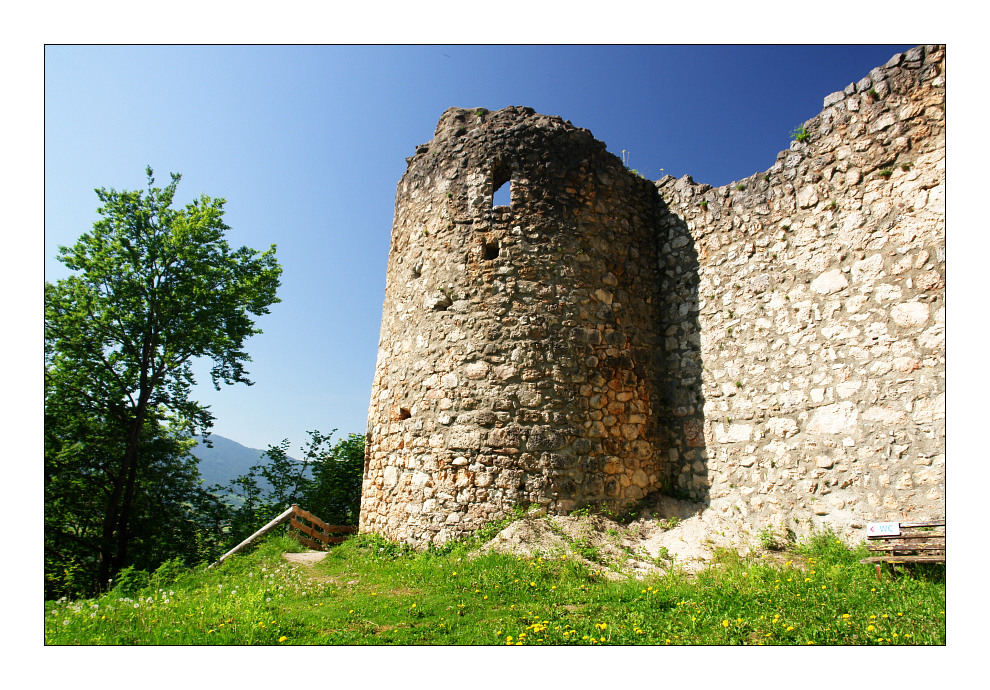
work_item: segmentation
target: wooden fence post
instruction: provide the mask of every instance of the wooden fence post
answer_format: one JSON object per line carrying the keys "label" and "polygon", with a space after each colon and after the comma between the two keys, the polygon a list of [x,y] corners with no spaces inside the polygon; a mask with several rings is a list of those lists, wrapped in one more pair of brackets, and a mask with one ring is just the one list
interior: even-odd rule
{"label": "wooden fence post", "polygon": [[255,539],[264,535],[271,531],[277,526],[286,522],[290,519],[297,506],[294,505],[275,518],[225,554],[215,563],[210,565],[208,569],[220,564],[227,558],[241,550],[251,543]]}

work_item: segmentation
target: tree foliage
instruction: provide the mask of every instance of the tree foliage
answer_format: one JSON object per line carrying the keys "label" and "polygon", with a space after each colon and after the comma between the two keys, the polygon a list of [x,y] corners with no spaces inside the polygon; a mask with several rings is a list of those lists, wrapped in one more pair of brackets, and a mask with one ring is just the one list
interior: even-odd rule
{"label": "tree foliage", "polygon": [[208,408],[191,399],[194,360],[210,359],[213,385],[252,384],[247,377],[245,340],[260,332],[253,321],[275,303],[281,271],[273,245],[263,253],[244,247],[232,249],[225,240],[224,200],[202,196],[182,208],[171,208],[181,175],[173,174],[166,188],[155,188],[152,170],[147,168],[147,191],[96,190],[101,219],[71,247],[59,247],[59,260],[75,273],[54,283],[45,282],[45,387],[46,571],[54,580],[86,579],[95,567],[97,584],[104,587],[111,576],[137,558],[152,561],[168,556],[167,542],[195,533],[194,507],[210,498],[197,487],[198,475],[186,438],[210,428],[213,420]]}

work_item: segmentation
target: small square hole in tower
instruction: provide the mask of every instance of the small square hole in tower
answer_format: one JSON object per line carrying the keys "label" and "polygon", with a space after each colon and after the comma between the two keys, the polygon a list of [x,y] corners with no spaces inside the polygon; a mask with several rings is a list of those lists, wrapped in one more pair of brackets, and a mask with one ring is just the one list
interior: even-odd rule
{"label": "small square hole in tower", "polygon": [[485,238],[483,245],[483,257],[485,261],[489,261],[493,260],[499,256],[500,250],[498,240],[494,238]]}

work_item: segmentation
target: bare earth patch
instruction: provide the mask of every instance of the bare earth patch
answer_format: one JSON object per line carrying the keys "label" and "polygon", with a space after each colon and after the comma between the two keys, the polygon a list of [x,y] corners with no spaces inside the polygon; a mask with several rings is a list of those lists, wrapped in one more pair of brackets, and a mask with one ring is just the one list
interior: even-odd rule
{"label": "bare earth patch", "polygon": [[718,548],[726,548],[745,553],[749,551],[749,540],[738,533],[738,524],[701,504],[664,497],[657,512],[661,517],[638,519],[628,524],[622,524],[599,515],[527,517],[513,523],[479,549],[480,553],[495,552],[534,557],[559,557],[563,554],[581,560],[607,577],[617,578],[667,572],[674,568],[690,573],[702,570]]}
{"label": "bare earth patch", "polygon": [[[493,552],[529,557],[566,557],[577,559],[609,578],[641,577],[654,573],[661,574],[676,569],[690,574],[702,570],[721,547],[745,554],[751,550],[751,536],[740,534],[738,521],[728,519],[720,512],[699,503],[664,497],[654,510],[655,517],[645,517],[623,524],[600,515],[528,516],[512,523],[477,550],[479,554]],[[312,566],[327,556],[326,552],[283,553],[284,560],[305,566]],[[771,561],[786,557],[782,554],[768,552],[760,555]]]}

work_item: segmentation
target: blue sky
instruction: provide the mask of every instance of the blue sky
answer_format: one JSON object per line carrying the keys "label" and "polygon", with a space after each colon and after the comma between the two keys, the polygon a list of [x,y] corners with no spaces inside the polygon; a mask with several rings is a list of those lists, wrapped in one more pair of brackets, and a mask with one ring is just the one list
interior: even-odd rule
{"label": "blue sky", "polygon": [[284,271],[280,303],[258,322],[264,333],[248,341],[254,385],[212,389],[204,367],[196,394],[216,415],[214,432],[259,449],[288,437],[296,449],[311,429],[364,433],[377,347],[395,188],[416,145],[430,140],[441,113],[449,106],[498,108],[521,104],[587,128],[617,156],[625,148],[631,166],[653,180],[670,173],[719,186],[767,169],[788,145],[791,130],[820,111],[823,99],[912,45],[848,46],[47,46],[44,50],[44,231],[45,280],[57,280],[68,273],[56,259],[58,245],[70,245],[98,219],[93,188],[143,189],[145,165],[153,166],[159,185],[167,184],[169,171],[182,173],[178,199],[183,204],[202,193],[225,198],[231,245],[262,249],[275,242]]}

